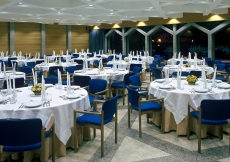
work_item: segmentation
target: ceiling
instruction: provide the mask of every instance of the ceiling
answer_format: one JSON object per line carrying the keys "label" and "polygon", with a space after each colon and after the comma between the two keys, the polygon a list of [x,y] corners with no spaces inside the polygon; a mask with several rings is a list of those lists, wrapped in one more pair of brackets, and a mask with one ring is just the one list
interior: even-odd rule
{"label": "ceiling", "polygon": [[230,7],[230,0],[0,0],[0,21],[7,22],[34,22],[48,24],[58,23],[61,25],[99,25],[102,23],[120,23],[123,21],[148,21],[150,17],[162,17],[163,19],[176,18],[182,18],[184,13],[203,13],[203,15],[216,14],[227,14]]}

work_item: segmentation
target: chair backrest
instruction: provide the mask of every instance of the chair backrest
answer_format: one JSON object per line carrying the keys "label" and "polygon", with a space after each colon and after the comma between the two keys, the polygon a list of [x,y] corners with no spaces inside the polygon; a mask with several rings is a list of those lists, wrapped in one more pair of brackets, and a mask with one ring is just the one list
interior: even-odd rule
{"label": "chair backrest", "polygon": [[108,55],[107,62],[108,62],[113,60],[113,56],[111,54],[109,57]]}
{"label": "chair backrest", "polygon": [[152,74],[155,79],[161,79],[162,78],[162,74],[160,69],[154,68],[152,70]]}
{"label": "chair backrest", "polygon": [[12,67],[12,63],[11,60],[17,60],[17,58],[15,57],[11,58],[8,58],[8,67]]}
{"label": "chair backrest", "polygon": [[76,65],[76,70],[80,70],[83,69],[83,64],[80,64]]}
{"label": "chair backrest", "polygon": [[35,118],[33,119],[22,119],[24,120],[16,119],[10,119],[12,120],[6,119],[1,119],[0,122],[0,130],[5,130],[0,132],[0,145],[11,146],[20,146],[31,145],[36,144],[41,142],[41,135],[42,123],[41,119]]}
{"label": "chair backrest", "polygon": [[153,63],[149,64],[149,65],[151,69],[156,68],[157,68],[155,63]]}
{"label": "chair backrest", "polygon": [[55,69],[57,71],[58,68],[60,72],[63,73],[63,67],[61,66],[52,66],[50,67],[49,68],[49,75],[52,76],[50,75],[57,76],[57,72],[56,74]]}
{"label": "chair backrest", "polygon": [[74,59],[74,63],[75,62],[79,64],[83,64],[83,60],[79,59]]}
{"label": "chair backrest", "polygon": [[89,82],[89,93],[93,93],[94,94],[101,91],[105,90],[107,85],[107,81],[102,79],[91,79]]}
{"label": "chair backrest", "polygon": [[[23,77],[21,78],[15,78],[15,88],[25,87],[24,86],[25,82]],[[4,81],[4,84],[3,85],[5,90],[7,88],[7,84],[5,79]],[[11,85],[13,88],[13,81],[11,78]]]}
{"label": "chair backrest", "polygon": [[113,119],[114,115],[116,112],[117,104],[117,100],[119,96],[118,93],[117,95],[105,101],[102,106],[102,110],[104,111],[104,120],[109,120]]}
{"label": "chair backrest", "polygon": [[130,69],[128,70],[132,71],[133,71],[133,70],[135,66],[140,67],[140,71],[142,71],[142,64],[130,64]]}
{"label": "chair backrest", "polygon": [[201,105],[200,105],[202,112],[202,119],[211,120],[223,120],[230,119],[230,106],[229,108],[230,103],[230,99],[205,99],[201,101]]}
{"label": "chair backrest", "polygon": [[230,64],[225,64],[225,67],[224,68],[226,72],[227,72],[230,66]]}
{"label": "chair backrest", "polygon": [[73,74],[76,69],[77,71],[77,67],[75,66],[70,66],[66,67],[66,72],[70,73],[68,74]]}
{"label": "chair backrest", "polygon": [[131,88],[128,86],[126,86],[126,87],[128,91],[128,102],[133,106],[138,107],[139,94],[137,90],[136,92],[136,90]]}
{"label": "chair backrest", "polygon": [[215,64],[221,64],[221,61],[219,60],[215,60]]}
{"label": "chair backrest", "polygon": [[78,58],[79,56],[79,54],[71,54],[75,57],[73,58]]}
{"label": "chair backrest", "polygon": [[25,73],[26,75],[31,74],[32,74],[32,71],[33,67],[27,66],[23,66],[25,67],[20,67],[19,69],[20,71]]}
{"label": "chair backrest", "polygon": [[34,62],[27,62],[27,66],[35,67],[36,63],[37,62],[32,61]]}
{"label": "chair backrest", "polygon": [[51,77],[47,78],[44,78],[46,84],[53,84],[54,85],[58,83],[58,78],[56,77]]}
{"label": "chair backrest", "polygon": [[226,64],[216,64],[217,68],[217,70],[224,70],[225,68],[224,69],[225,65]]}
{"label": "chair backrest", "polygon": [[134,72],[130,72],[130,73],[125,74],[124,78],[123,82],[124,80],[124,86],[129,85],[130,85],[130,79],[129,81],[130,76],[132,76],[136,74]]}
{"label": "chair backrest", "polygon": [[200,71],[190,71],[190,75],[193,75],[197,77],[197,78],[201,77],[201,73],[203,72]]}
{"label": "chair backrest", "polygon": [[214,61],[210,60],[212,61],[207,61],[207,65],[210,67],[214,67]]}
{"label": "chair backrest", "polygon": [[141,72],[141,68],[137,66],[134,66],[133,71],[136,75],[137,74]]}
{"label": "chair backrest", "polygon": [[89,85],[89,80],[90,82],[91,78],[90,76],[86,76],[74,75],[73,78],[73,85],[77,85],[81,87],[85,87]]}
{"label": "chair backrest", "polygon": [[205,57],[205,62],[211,61],[211,58],[207,57]]}
{"label": "chair backrest", "polygon": [[[181,76],[188,76],[190,73],[186,71],[182,71],[181,74]],[[177,71],[174,71],[172,74],[172,76],[177,76]]]}
{"label": "chair backrest", "polygon": [[141,79],[139,75],[134,75],[129,77],[130,83],[131,85],[136,86],[141,86]]}
{"label": "chair backrest", "polygon": [[43,63],[45,61],[43,60],[36,60],[36,65],[39,64]]}

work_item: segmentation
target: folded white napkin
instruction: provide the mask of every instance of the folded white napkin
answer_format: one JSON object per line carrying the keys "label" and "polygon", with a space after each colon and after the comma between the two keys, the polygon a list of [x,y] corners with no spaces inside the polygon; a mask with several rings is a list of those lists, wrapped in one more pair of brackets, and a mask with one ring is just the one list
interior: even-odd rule
{"label": "folded white napkin", "polygon": [[75,53],[77,53],[77,49],[75,49]]}

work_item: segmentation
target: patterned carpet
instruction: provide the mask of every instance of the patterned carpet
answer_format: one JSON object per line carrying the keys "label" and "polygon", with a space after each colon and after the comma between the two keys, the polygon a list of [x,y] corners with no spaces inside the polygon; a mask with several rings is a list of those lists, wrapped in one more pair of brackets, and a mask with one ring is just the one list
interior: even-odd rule
{"label": "patterned carpet", "polygon": [[[81,149],[85,149],[84,146],[93,141],[98,139],[97,145],[99,146],[96,150],[96,152],[92,155],[90,159],[77,159],[80,161],[89,161],[93,162],[98,161],[106,161],[104,162],[113,161],[144,161],[155,161],[159,162],[164,161],[176,162],[185,161],[200,161],[204,162],[217,161],[230,161],[230,155],[228,151],[228,135],[224,134],[224,140],[220,141],[218,137],[209,137],[209,140],[202,140],[205,146],[208,143],[213,143],[217,142],[216,146],[206,149],[202,149],[202,153],[200,155],[197,151],[197,139],[195,135],[192,136],[191,141],[193,141],[194,147],[192,151],[188,149],[184,148],[182,140],[184,140],[186,145],[187,138],[182,136],[177,137],[174,131],[169,133],[161,134],[160,130],[161,129],[152,124],[147,124],[145,116],[143,115],[142,125],[143,127],[143,131],[142,138],[139,138],[138,129],[138,116],[137,112],[133,111],[131,115],[131,124],[132,128],[128,129],[127,116],[127,106],[118,106],[119,113],[118,134],[118,142],[119,143],[115,144],[115,140],[114,123],[110,123],[106,125],[105,132],[108,132],[107,138],[105,134],[105,156],[101,159],[100,137],[100,133],[96,138],[81,145],[78,152],[81,152]],[[173,136],[175,137],[174,142],[168,142],[166,137],[170,134],[174,134]],[[149,134],[148,131],[154,132],[153,135]],[[162,137],[166,136],[165,141]],[[74,161],[75,157],[70,158]],[[152,130],[145,131],[150,128]],[[160,136],[162,138],[156,138]],[[179,146],[177,142],[180,142]],[[217,143],[221,141],[221,144]]]}

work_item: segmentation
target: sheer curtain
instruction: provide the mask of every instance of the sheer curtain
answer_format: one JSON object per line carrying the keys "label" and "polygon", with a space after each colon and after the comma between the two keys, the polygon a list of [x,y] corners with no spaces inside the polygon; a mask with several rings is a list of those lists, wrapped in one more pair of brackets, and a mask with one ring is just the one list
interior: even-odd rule
{"label": "sheer curtain", "polygon": [[89,36],[89,44],[90,52],[97,52],[97,54],[99,50],[104,50],[105,34],[105,30],[91,30]]}

